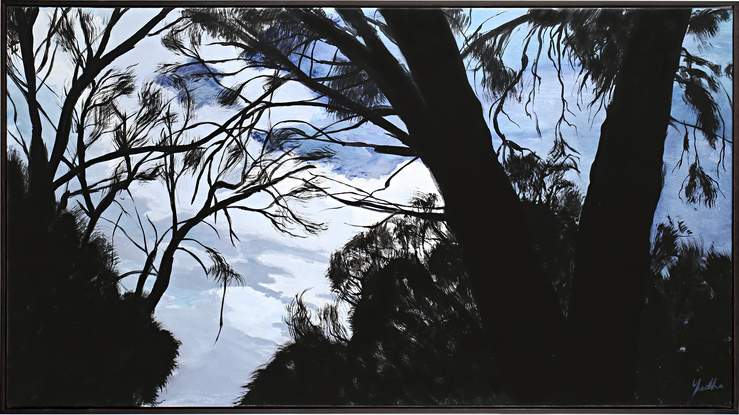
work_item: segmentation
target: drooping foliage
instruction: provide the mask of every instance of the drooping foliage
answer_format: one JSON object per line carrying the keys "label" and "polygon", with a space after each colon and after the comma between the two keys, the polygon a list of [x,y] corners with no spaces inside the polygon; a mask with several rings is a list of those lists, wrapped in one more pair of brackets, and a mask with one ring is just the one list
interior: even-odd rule
{"label": "drooping foliage", "polygon": [[[517,148],[517,143],[507,141],[497,126],[497,118],[505,112],[507,102],[514,99],[524,103],[525,114],[534,119],[539,129],[535,106],[537,94],[542,83],[540,66],[549,61],[555,69],[561,86],[561,114],[556,124],[552,154],[561,158],[578,152],[568,144],[562,126],[572,127],[570,104],[565,97],[566,65],[577,71],[578,102],[588,96],[588,106],[602,108],[607,105],[623,62],[626,44],[640,9],[595,8],[591,9],[550,9],[536,8],[509,22],[470,38],[462,52],[473,61],[473,68],[480,72],[485,90],[494,100],[494,123],[496,132],[503,138],[503,146]],[[733,106],[733,99],[722,83],[722,77],[731,80],[733,62],[713,62],[704,56],[706,51],[699,47],[697,51],[682,48],[679,67],[674,78],[683,102],[693,111],[694,118],[671,118],[670,125],[684,135],[683,156],[691,161],[681,192],[689,203],[702,203],[712,207],[718,194],[718,182],[701,165],[697,138],[703,138],[713,150],[719,150],[719,161],[713,175],[721,174],[727,149],[726,124],[720,110],[720,102],[725,99]],[[731,9],[709,8],[693,10],[686,33],[704,42],[717,35],[721,24],[731,19]],[[520,68],[512,68],[503,64],[503,53],[519,29],[523,34]],[[677,167],[684,163],[682,157]]]}
{"label": "drooping foliage", "polygon": [[139,297],[119,293],[115,253],[104,237],[98,234],[84,238],[85,226],[79,213],[61,210],[48,222],[33,213],[43,210],[29,194],[26,169],[17,154],[12,153],[8,161],[8,211],[7,314],[6,401],[9,408],[127,407],[156,404],[158,394],[175,368],[180,343],[149,314],[144,312]]}

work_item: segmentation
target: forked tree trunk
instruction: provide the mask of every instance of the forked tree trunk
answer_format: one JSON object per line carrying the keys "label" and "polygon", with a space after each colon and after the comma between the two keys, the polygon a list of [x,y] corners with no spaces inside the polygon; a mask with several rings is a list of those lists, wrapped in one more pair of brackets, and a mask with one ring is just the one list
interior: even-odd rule
{"label": "forked tree trunk", "polygon": [[636,338],[643,294],[642,290],[649,263],[649,236],[654,212],[661,190],[662,156],[670,112],[673,81],[690,12],[686,9],[644,10],[637,15],[605,122],[581,221],[571,328],[564,323],[553,292],[535,258],[522,207],[494,153],[480,104],[471,88],[451,32],[441,11],[392,9],[382,12],[407,62],[429,116],[424,122],[427,128],[409,132],[423,141],[416,150],[432,173],[445,202],[447,220],[462,247],[487,338],[511,394],[527,403],[632,403],[634,399]]}
{"label": "forked tree trunk", "polygon": [[656,206],[661,193],[664,143],[670,115],[674,75],[678,67],[682,43],[691,13],[691,9],[652,9],[637,12],[605,121],[602,125],[598,151],[590,172],[590,183],[581,215],[577,246],[576,266],[569,317],[576,335],[577,346],[573,350],[577,402],[609,404],[634,403],[638,325],[643,303],[643,289],[649,270],[650,231]]}

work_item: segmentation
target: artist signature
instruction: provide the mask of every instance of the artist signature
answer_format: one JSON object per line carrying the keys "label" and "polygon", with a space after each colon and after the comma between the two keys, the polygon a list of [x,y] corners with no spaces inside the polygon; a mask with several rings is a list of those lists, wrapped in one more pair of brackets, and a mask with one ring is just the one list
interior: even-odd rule
{"label": "artist signature", "polygon": [[693,397],[699,392],[716,390],[724,388],[723,384],[719,384],[716,378],[711,378],[707,384],[703,385],[701,383],[703,379],[699,378],[692,381],[692,385],[694,388]]}

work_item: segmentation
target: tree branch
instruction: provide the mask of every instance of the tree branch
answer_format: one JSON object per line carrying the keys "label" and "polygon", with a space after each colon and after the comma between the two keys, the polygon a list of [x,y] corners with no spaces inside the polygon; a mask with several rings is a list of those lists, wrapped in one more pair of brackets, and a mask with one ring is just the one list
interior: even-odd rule
{"label": "tree branch", "polygon": [[[163,9],[131,36],[107,54],[100,56],[103,49],[99,49],[95,56],[88,61],[85,68],[79,78],[74,78],[70,89],[64,101],[59,119],[58,128],[49,164],[49,180],[53,180],[57,169],[68,144],[72,121],[72,115],[76,104],[82,93],[99,74],[116,59],[125,53],[133,49],[139,41],[143,39],[158,23],[162,21],[173,8],[169,7]],[[109,23],[110,31],[117,21],[117,18]]]}

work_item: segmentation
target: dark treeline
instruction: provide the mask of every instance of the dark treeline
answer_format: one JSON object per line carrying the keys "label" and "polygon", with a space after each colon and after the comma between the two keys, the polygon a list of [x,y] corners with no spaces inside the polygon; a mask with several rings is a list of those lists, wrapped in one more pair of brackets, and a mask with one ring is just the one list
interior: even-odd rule
{"label": "dark treeline", "polygon": [[[136,302],[141,299],[119,293],[115,254],[111,246],[101,234],[83,239],[84,225],[78,214],[45,204],[28,192],[27,168],[16,154],[11,153],[7,165],[7,235],[9,243],[7,249],[7,340],[5,397],[8,408],[34,408],[127,407],[156,403],[159,392],[176,366],[179,342]],[[50,216],[41,212],[55,212]]]}
{"label": "dark treeline", "polygon": [[[287,322],[293,340],[277,351],[272,360],[254,373],[237,405],[510,405],[516,402],[505,393],[505,382],[494,359],[485,350],[478,310],[471,293],[466,269],[460,259],[459,248],[444,223],[404,216],[390,218],[359,234],[333,255],[327,275],[338,302],[319,310],[307,305],[299,295],[288,308]],[[698,245],[682,222],[670,220],[658,225],[651,253],[652,274],[647,283],[639,350],[638,380],[634,403],[646,405],[689,406],[730,405],[732,394],[731,292],[732,264],[730,256]],[[563,176],[572,167],[515,154],[506,160],[505,167],[523,201],[532,230],[537,253],[566,314],[574,265],[574,244],[582,197],[575,185]],[[693,393],[692,379],[708,386],[711,374],[721,389]],[[426,196],[413,201],[417,206],[432,206],[436,198]],[[339,311],[348,308],[348,327],[344,327]]]}

